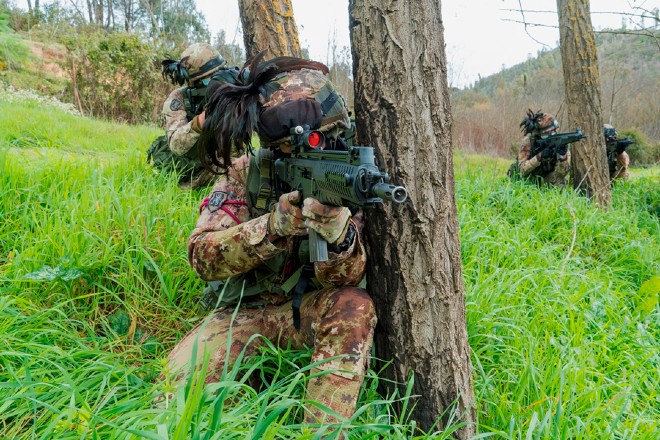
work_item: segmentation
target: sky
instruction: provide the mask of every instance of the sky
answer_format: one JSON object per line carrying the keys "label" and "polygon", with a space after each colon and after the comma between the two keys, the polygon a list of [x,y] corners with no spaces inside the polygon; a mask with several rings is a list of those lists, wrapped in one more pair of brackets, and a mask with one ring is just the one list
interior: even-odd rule
{"label": "sky", "polygon": [[[450,70],[449,84],[453,86],[461,87],[471,84],[481,76],[485,77],[522,62],[536,55],[539,50],[558,47],[559,35],[557,25],[556,0],[440,0],[447,57]],[[348,20],[348,0],[291,0],[298,28],[301,46],[309,50],[310,58],[325,63],[329,62],[329,42],[335,42],[339,48],[350,47]],[[196,0],[197,8],[204,14],[213,36],[221,29],[225,30],[228,42],[234,42],[242,46],[238,8],[238,0]],[[636,6],[649,10],[660,7],[660,0],[591,0],[592,23],[595,30],[621,27],[622,16],[611,12],[634,12],[632,8]],[[526,31],[519,9],[521,4],[526,11],[526,22],[545,26],[528,26]],[[18,7],[27,8],[27,0],[16,0]]]}

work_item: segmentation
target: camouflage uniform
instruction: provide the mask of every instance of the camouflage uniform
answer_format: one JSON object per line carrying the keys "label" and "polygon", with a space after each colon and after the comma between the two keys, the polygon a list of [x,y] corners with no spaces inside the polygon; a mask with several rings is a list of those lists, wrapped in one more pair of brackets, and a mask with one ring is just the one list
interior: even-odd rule
{"label": "camouflage uniform", "polygon": [[[188,86],[174,89],[165,101],[162,110],[169,148],[175,155],[182,156],[188,154],[196,159],[199,154],[193,150],[200,136],[201,130],[201,125],[197,115],[189,115],[186,109],[184,96]],[[188,47],[182,54],[181,59],[178,63],[181,71],[185,71],[188,76],[186,81],[190,87],[201,87],[201,80],[210,77],[221,69],[224,60],[214,48],[206,43],[197,43]],[[195,172],[192,180],[184,179],[179,186],[196,188],[210,183],[215,177],[214,173],[200,166]],[[185,81],[181,77],[181,84]]]}
{"label": "camouflage uniform", "polygon": [[[531,148],[532,138],[533,135],[529,134],[523,138],[518,155],[518,164],[520,175],[523,177],[527,177],[532,176],[534,171],[541,165],[541,161],[535,156],[529,158],[529,153]],[[558,160],[554,170],[542,178],[545,183],[552,185],[566,185],[568,175],[570,171],[570,151],[566,155],[565,160]]]}
{"label": "camouflage uniform", "polygon": [[[630,161],[628,154],[624,151],[620,153],[616,153],[616,163],[613,169],[610,168],[610,180],[626,180],[630,177],[628,169]],[[616,142],[617,138],[617,133],[615,128],[609,124],[604,124],[604,133],[606,142],[608,145],[612,141]],[[608,155],[608,165],[611,167],[609,160],[609,152]]]}
{"label": "camouflage uniform", "polygon": [[[363,277],[366,261],[365,251],[360,235],[362,227],[361,212],[354,214],[349,222],[357,232],[352,242],[344,251],[333,252],[329,247],[329,261],[314,263],[316,290],[305,294],[300,308],[301,324],[299,331],[294,328],[290,297],[282,288],[301,264],[298,257],[300,237],[281,237],[268,234],[271,213],[256,215],[241,201],[248,200],[247,179],[250,160],[246,155],[234,160],[227,176],[220,177],[202,207],[200,216],[188,243],[188,257],[193,268],[204,280],[223,280],[245,274],[272,272],[273,286],[243,300],[235,318],[232,323],[233,307],[221,307],[185,336],[168,357],[168,372],[181,380],[189,371],[193,348],[197,343],[197,362],[206,351],[210,357],[207,382],[219,381],[226,362],[233,362],[244,347],[250,355],[264,342],[261,338],[249,339],[257,333],[285,347],[301,348],[314,345],[313,362],[324,361],[339,355],[343,357],[322,363],[311,372],[314,376],[307,384],[306,398],[325,404],[342,416],[349,417],[354,413],[357,399],[370,354],[376,318],[374,306],[367,292],[358,286]],[[315,407],[310,406],[304,420],[314,422],[327,417]],[[227,354],[228,329],[231,325],[232,343]]]}
{"label": "camouflage uniform", "polygon": [[538,119],[535,120],[536,124],[536,128],[526,131],[526,134],[521,143],[517,158],[519,174],[524,178],[531,178],[536,177],[546,184],[564,186],[567,182],[567,177],[570,170],[570,152],[567,152],[565,156],[557,160],[554,170],[542,177],[536,174],[537,168],[541,165],[541,161],[537,156],[529,157],[533,142],[540,137],[548,135],[556,131],[559,125],[552,114],[546,113],[537,113]]}
{"label": "camouflage uniform", "polygon": [[169,143],[170,149],[176,154],[180,156],[185,154],[192,148],[199,138],[201,130],[199,126],[193,126],[195,120],[189,120],[187,116],[184,104],[184,94],[187,87],[182,87],[176,89],[170,93],[163,106],[162,113]]}

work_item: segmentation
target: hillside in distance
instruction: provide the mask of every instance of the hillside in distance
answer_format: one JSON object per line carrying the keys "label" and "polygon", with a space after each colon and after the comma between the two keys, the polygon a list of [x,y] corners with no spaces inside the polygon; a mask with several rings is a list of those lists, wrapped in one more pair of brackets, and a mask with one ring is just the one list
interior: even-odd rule
{"label": "hillside in distance", "polygon": [[[456,129],[455,136],[461,148],[471,144],[474,151],[499,150],[499,154],[504,156],[520,139],[519,123],[527,109],[541,110],[555,114],[559,120],[563,129],[570,130],[565,112],[562,62],[559,47],[551,50],[539,51],[536,57],[487,77],[482,78],[468,88],[452,90],[452,105]],[[601,95],[604,123],[610,123],[620,130],[637,130],[644,134],[650,143],[660,143],[660,30],[653,35],[623,34],[624,30],[596,33],[601,89]],[[489,127],[482,133],[483,127]]]}

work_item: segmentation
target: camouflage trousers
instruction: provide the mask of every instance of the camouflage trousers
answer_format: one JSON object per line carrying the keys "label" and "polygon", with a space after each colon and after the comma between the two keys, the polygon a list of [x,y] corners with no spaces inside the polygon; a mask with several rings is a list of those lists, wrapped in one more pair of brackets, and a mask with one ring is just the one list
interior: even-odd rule
{"label": "camouflage trousers", "polygon": [[[304,297],[300,308],[301,326],[299,331],[294,328],[291,301],[278,305],[269,305],[261,308],[241,307],[233,320],[234,309],[230,307],[218,309],[192,330],[178,343],[168,357],[167,369],[169,374],[175,374],[178,382],[183,381],[191,367],[191,359],[196,345],[196,364],[201,364],[205,353],[210,357],[206,379],[207,383],[220,381],[225,362],[232,363],[243,350],[249,355],[254,354],[263,343],[263,338],[252,338],[256,333],[281,346],[299,349],[313,345],[312,363],[321,362],[311,370],[307,386],[305,399],[321,403],[347,418],[353,414],[370,354],[376,322],[375,308],[371,299],[364,289],[353,287],[335,287],[308,293]],[[305,421],[311,423],[336,421],[315,406],[310,405],[305,412]],[[229,353],[227,347],[231,329],[231,341]]]}

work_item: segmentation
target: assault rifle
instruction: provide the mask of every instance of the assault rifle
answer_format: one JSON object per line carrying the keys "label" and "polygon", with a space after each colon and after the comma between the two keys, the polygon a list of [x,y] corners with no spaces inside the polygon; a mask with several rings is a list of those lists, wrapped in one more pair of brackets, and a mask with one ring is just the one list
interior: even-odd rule
{"label": "assault rifle", "polygon": [[[336,206],[359,207],[381,203],[386,200],[402,204],[407,198],[407,191],[404,187],[389,184],[389,175],[375,165],[373,148],[368,146],[348,146],[339,139],[331,144],[321,132],[300,126],[291,129],[291,138],[292,150],[290,156],[276,159],[274,163],[274,175],[292,189],[301,191],[303,199],[311,196],[324,204]],[[309,230],[310,262],[327,261],[327,242],[314,231]]]}
{"label": "assault rifle", "polygon": [[634,143],[634,140],[626,137],[627,138],[616,139],[606,142],[606,147],[608,163],[609,170],[610,174],[614,173],[616,169],[617,159],[617,155],[625,151],[628,146]]}
{"label": "assault rifle", "polygon": [[187,87],[184,92],[184,105],[186,112],[188,120],[192,120],[193,117],[200,114],[204,108],[207,87],[205,85],[198,87]]}
{"label": "assault rifle", "polygon": [[[544,152],[542,155],[543,159],[539,168],[546,174],[554,170],[558,157],[567,154],[569,144],[579,141],[587,137],[579,127],[573,132],[554,134],[549,135],[536,140],[531,147],[529,157],[530,159],[535,156],[540,152]],[[545,150],[548,150],[546,154]]]}

